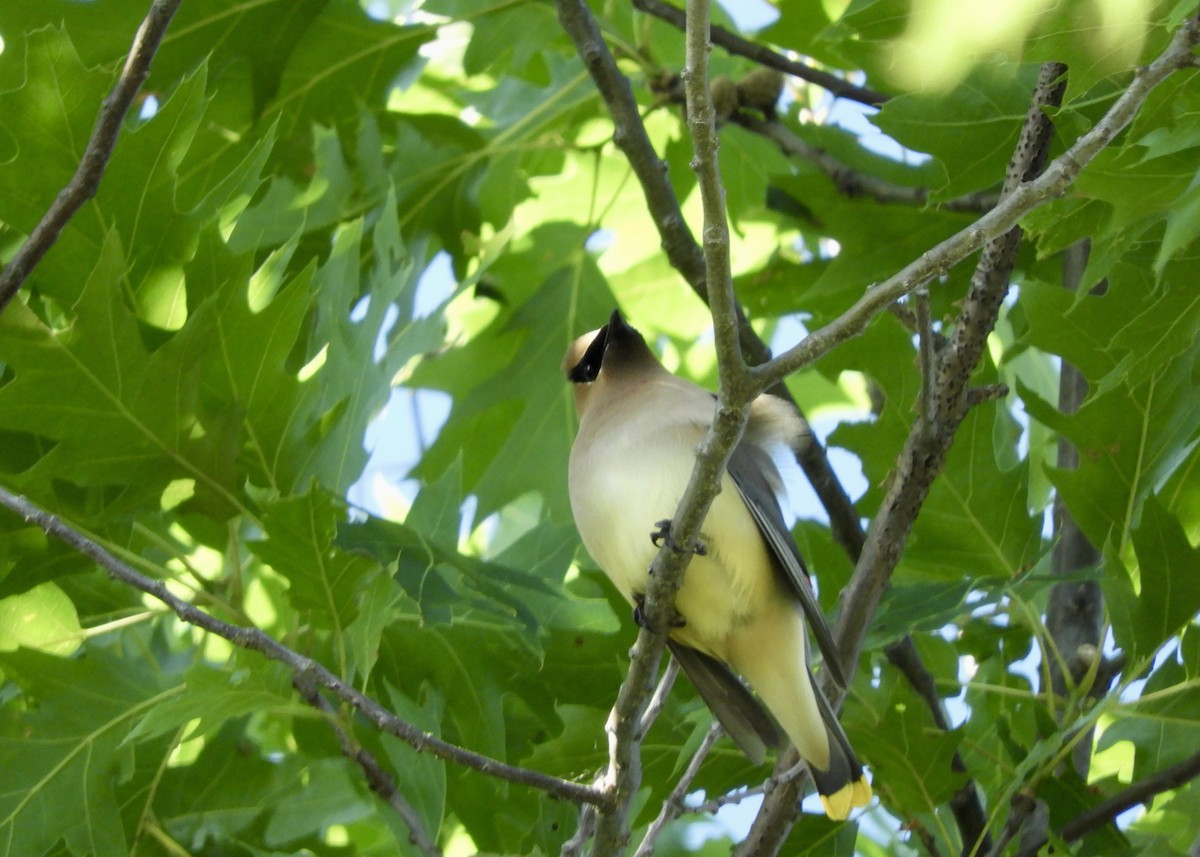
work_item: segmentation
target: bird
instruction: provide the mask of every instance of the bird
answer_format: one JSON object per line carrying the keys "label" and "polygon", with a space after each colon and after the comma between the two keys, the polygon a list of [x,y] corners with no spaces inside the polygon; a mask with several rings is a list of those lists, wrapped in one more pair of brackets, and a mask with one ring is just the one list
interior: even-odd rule
{"label": "bird", "polygon": [[[729,736],[756,765],[763,761],[767,749],[782,746],[781,730],[807,763],[827,816],[839,821],[870,801],[872,792],[862,766],[829,703],[814,680],[806,628],[811,627],[827,669],[839,685],[845,685],[836,646],[814,594],[804,562],[786,525],[779,498],[784,483],[771,455],[798,443],[806,429],[795,409],[781,399],[764,394],[753,401],[743,438],[733,451],[674,603],[679,618],[668,631],[667,647]],[[580,425],[570,451],[568,474],[570,506],[584,547],[644,622],[640,611],[657,542],[669,534],[669,520],[690,479],[697,449],[714,417],[717,398],[709,391],[666,370],[637,330],[615,309],[606,325],[573,341],[561,366],[571,386]]]}

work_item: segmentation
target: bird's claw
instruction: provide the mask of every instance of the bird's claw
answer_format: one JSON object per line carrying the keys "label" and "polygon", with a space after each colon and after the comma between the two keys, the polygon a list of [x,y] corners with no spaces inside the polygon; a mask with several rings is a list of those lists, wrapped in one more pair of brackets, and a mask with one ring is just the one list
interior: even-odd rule
{"label": "bird's claw", "polygon": [[[681,553],[685,551],[671,536],[672,524],[671,519],[662,519],[655,524],[658,529],[649,534],[653,545],[657,548],[665,541],[669,548],[676,553]],[[697,538],[692,540],[690,547],[692,553],[701,556],[707,555],[708,551],[707,545],[701,539]]]}
{"label": "bird's claw", "polygon": [[[655,630],[648,620],[645,611],[645,593],[634,593],[633,597],[634,603],[633,618],[636,624],[640,627],[651,631]],[[671,629],[676,629],[685,627],[687,623],[683,616],[676,612],[668,624]]]}

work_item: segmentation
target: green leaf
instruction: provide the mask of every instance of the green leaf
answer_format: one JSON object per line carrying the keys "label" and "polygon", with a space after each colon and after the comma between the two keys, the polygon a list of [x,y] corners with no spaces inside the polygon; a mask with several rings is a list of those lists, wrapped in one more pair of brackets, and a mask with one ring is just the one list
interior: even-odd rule
{"label": "green leaf", "polygon": [[298,772],[288,793],[278,795],[263,835],[263,842],[269,847],[278,849],[325,831],[329,825],[347,824],[372,814],[375,809],[370,798],[364,794],[365,788],[350,760],[341,759],[316,761]]}
{"label": "green leaf", "polygon": [[1019,430],[1011,416],[987,414],[992,405],[973,408],[959,428],[955,442],[948,455],[943,474],[933,484],[914,529],[904,564],[906,572],[957,579],[966,569],[972,580],[987,577],[1010,578],[1032,566],[1041,549],[1040,522],[1029,514],[1026,505],[1028,490],[1024,469],[996,470],[994,421],[998,418],[1006,422],[1006,445],[1015,459]]}
{"label": "green leaf", "polygon": [[1200,692],[1195,683],[1195,665],[1185,666],[1173,658],[1167,660],[1152,673],[1141,693],[1147,699],[1118,710],[1118,719],[1101,733],[1096,749],[1101,751],[1121,741],[1130,741],[1135,746],[1135,777],[1140,778],[1183,761],[1192,754],[1200,735],[1200,726],[1193,715],[1200,700]]}
{"label": "green leaf", "polygon": [[1032,65],[1020,66],[994,64],[977,67],[954,89],[943,94],[924,93],[899,96],[888,101],[870,121],[907,148],[932,155],[942,163],[945,179],[936,187],[938,199],[995,186],[1003,180],[1005,170],[1000,166],[1012,152],[1036,77],[1037,67]]}
{"label": "green leaf", "polygon": [[319,627],[332,628],[339,637],[358,614],[361,593],[380,569],[375,560],[360,554],[351,554],[334,547],[334,540],[341,518],[340,510],[326,493],[313,486],[306,495],[284,499],[269,504],[262,518],[265,539],[249,543],[255,554],[290,582],[289,597],[294,607],[305,612],[309,620]]}
{"label": "green leaf", "polygon": [[118,809],[116,787],[130,759],[118,746],[131,727],[153,706],[176,692],[162,687],[154,671],[90,645],[87,658],[67,660],[28,650],[0,653],[0,665],[9,679],[19,682],[28,703],[27,711],[6,717],[0,741],[0,764],[7,773],[5,787],[0,792],[0,835],[8,854],[42,854],[61,839],[75,852],[102,855],[128,854],[128,846]]}
{"label": "green leaf", "polygon": [[25,592],[0,599],[0,651],[13,651],[22,647],[60,656],[68,656],[76,650],[83,638],[83,631],[73,602],[52,581],[37,586]]}
{"label": "green leaf", "polygon": [[1195,358],[1191,354],[1155,368],[1150,376],[1124,383],[1090,399],[1073,416],[1063,416],[1027,389],[1018,388],[1030,416],[1067,436],[1080,451],[1080,467],[1074,471],[1054,469],[1049,474],[1074,517],[1093,544],[1104,544],[1111,532],[1120,544],[1126,531],[1137,526],[1143,500],[1162,486],[1195,445],[1200,417],[1188,404],[1196,394],[1192,366]]}
{"label": "green leaf", "polygon": [[878,697],[873,703],[864,727],[847,729],[851,741],[873,772],[873,789],[906,817],[934,811],[941,804],[949,800],[963,785],[967,775],[952,770],[950,762],[963,737],[960,731],[944,732],[935,726],[924,702],[906,688],[896,686],[889,698]]}
{"label": "green leaf", "polygon": [[[111,74],[97,69],[89,70],[81,62],[71,39],[59,29],[44,28],[29,33],[25,40],[24,69],[18,86],[0,94],[0,191],[5,197],[3,221],[25,232],[32,230],[60,188],[71,179],[92,129],[96,110],[112,81]],[[7,51],[3,55],[6,65],[11,62]]]}
{"label": "green leaf", "polygon": [[[559,582],[572,554],[561,540],[552,555],[536,559],[533,565],[504,565],[505,554],[490,563],[458,551],[461,486],[457,465],[436,482],[421,490],[404,524],[376,519],[344,529],[338,544],[346,548],[370,551],[381,563],[396,563],[396,581],[419,607],[424,621],[437,624],[449,624],[464,610],[481,611],[491,623],[498,621],[511,630],[521,628],[529,643],[535,643],[539,619],[532,606],[556,609],[559,605],[550,581]],[[515,555],[524,559],[529,555],[523,551]]]}
{"label": "green leaf", "polygon": [[1200,232],[1200,181],[1194,180],[1185,192],[1169,207],[1166,217],[1166,228],[1155,263],[1155,271],[1160,277],[1167,262],[1193,243]]}
{"label": "green leaf", "polygon": [[[382,735],[381,741],[393,770],[405,773],[397,784],[403,796],[422,817],[425,831],[436,840],[443,823],[446,806],[446,763],[430,754],[420,752],[407,743],[388,735]],[[435,688],[429,688],[421,705],[388,685],[389,708],[399,717],[429,734],[440,737],[440,727],[444,714],[444,701]]]}
{"label": "green leaf", "polygon": [[389,623],[396,619],[400,610],[399,605],[404,599],[396,583],[387,576],[375,574],[364,589],[359,615],[347,626],[346,631],[352,665],[357,673],[365,679],[369,676],[377,659],[381,636]]}
{"label": "green leaf", "polygon": [[1138,563],[1140,588],[1136,610],[1133,615],[1134,629],[1134,655],[1148,656],[1173,637],[1200,612],[1200,581],[1196,581],[1195,570],[1200,559],[1200,550],[1192,547],[1184,534],[1177,518],[1163,508],[1158,498],[1150,496],[1143,505],[1140,523],[1131,536]]}
{"label": "green leaf", "polygon": [[[438,372],[436,382],[456,397],[450,421],[413,473],[420,478],[433,479],[462,453],[464,488],[479,498],[479,516],[485,516],[529,489],[532,479],[538,485],[548,508],[567,509],[565,480],[557,477],[567,459],[574,423],[565,383],[558,368],[567,343],[578,334],[573,320],[593,319],[598,327],[613,308],[599,288],[599,273],[591,259],[582,253],[583,232],[571,230],[579,244],[568,250],[568,259],[545,261],[533,249],[513,254],[490,270],[514,306],[512,312],[501,317],[461,352],[460,372]],[[536,246],[553,241],[561,247],[565,235],[559,230],[542,229],[532,237]],[[435,381],[420,370],[413,378],[415,387]]]}
{"label": "green leaf", "polygon": [[256,823],[286,797],[294,797],[295,782],[303,773],[299,765],[287,757],[268,758],[255,752],[244,722],[231,722],[205,741],[191,763],[168,766],[163,769],[154,801],[155,813],[176,842],[198,849],[206,843],[249,842],[262,844],[262,823]]}
{"label": "green leaf", "polygon": [[175,694],[154,706],[125,737],[124,743],[144,741],[188,725],[187,739],[206,738],[223,728],[227,722],[258,712],[270,712],[275,716],[303,716],[311,710],[293,700],[290,674],[277,664],[263,664],[257,656],[248,656],[251,666],[220,670],[204,664],[195,665],[185,674],[186,690],[181,694]]}
{"label": "green leaf", "polygon": [[[17,376],[0,390],[0,426],[35,433],[58,442],[24,477],[30,485],[44,485],[56,477],[81,485],[117,484],[130,486],[142,497],[156,498],[171,479],[194,478],[198,489],[233,508],[239,504],[230,488],[207,464],[231,455],[221,437],[197,435],[197,381],[207,326],[198,319],[184,332],[151,353],[143,343],[135,319],[120,296],[125,262],[118,238],[110,232],[94,270],[73,307],[71,326],[53,330],[24,304],[12,304],[0,319],[0,356]],[[47,399],[46,390],[58,391],[55,399]]]}

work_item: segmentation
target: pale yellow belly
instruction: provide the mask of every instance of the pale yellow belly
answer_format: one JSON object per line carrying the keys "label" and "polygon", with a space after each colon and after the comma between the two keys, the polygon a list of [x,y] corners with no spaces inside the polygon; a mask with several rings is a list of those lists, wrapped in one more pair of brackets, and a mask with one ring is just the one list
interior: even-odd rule
{"label": "pale yellow belly", "polygon": [[[702,433],[698,428],[692,437],[640,437],[635,444],[618,435],[603,442],[591,441],[585,455],[573,450],[571,461],[571,502],[584,546],[629,602],[646,589],[648,568],[657,552],[650,538],[657,521],[672,517],[694,466],[694,447]],[[693,556],[675,603],[686,624],[672,634],[681,641],[728,661],[727,642],[730,633],[760,611],[776,584],[763,542],[731,479],[726,476],[701,533],[708,554]]]}

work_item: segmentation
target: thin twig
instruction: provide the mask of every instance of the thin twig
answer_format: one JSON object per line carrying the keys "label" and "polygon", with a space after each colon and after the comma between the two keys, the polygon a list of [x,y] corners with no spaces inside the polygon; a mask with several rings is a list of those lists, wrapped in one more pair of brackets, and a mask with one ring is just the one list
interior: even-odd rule
{"label": "thin twig", "polygon": [[587,842],[591,837],[595,827],[597,812],[597,807],[593,804],[585,804],[580,808],[579,820],[576,831],[571,838],[565,842],[560,850],[560,857],[580,857]]}
{"label": "thin twig", "polygon": [[995,383],[976,386],[969,388],[967,392],[967,407],[973,407],[1004,398],[1010,391],[1008,385],[1003,383]]}
{"label": "thin twig", "polygon": [[679,663],[671,657],[642,715],[637,732],[639,740],[644,738],[664,707],[668,696],[679,672]]}
{"label": "thin twig", "polygon": [[1018,792],[1012,797],[1010,813],[1000,834],[997,838],[994,847],[988,852],[987,857],[998,857],[1002,854],[1009,844],[1021,831],[1027,819],[1033,815],[1037,805],[1037,800],[1034,795],[1023,790]]}
{"label": "thin twig", "polygon": [[175,595],[161,582],[142,575],[98,544],[58,518],[24,498],[0,486],[0,504],[99,564],[111,578],[152,596],[165,604],[183,621],[209,631],[241,648],[256,651],[291,668],[295,681],[313,681],[355,708],[380,730],[403,740],[418,750],[504,780],[544,791],[555,796],[578,802],[609,805],[611,797],[600,789],[507,764],[447,742],[416,727],[393,714],[377,702],[344,682],[321,664],[292,650],[258,628],[232,625],[216,618]]}
{"label": "thin twig", "polygon": [[921,843],[929,857],[941,857],[936,840],[932,832],[922,823],[918,821],[911,824],[909,828],[913,834]]}
{"label": "thin twig", "polygon": [[649,857],[654,851],[656,841],[668,824],[682,815],[685,809],[685,800],[699,771],[701,764],[723,733],[720,723],[714,720],[704,738],[670,794],[662,804],[659,814],[649,826],[636,852],[634,857]]}
{"label": "thin twig", "polygon": [[431,857],[441,857],[442,851],[430,837],[418,812],[405,798],[397,788],[394,778],[381,768],[372,754],[352,740],[339,723],[333,706],[322,697],[315,683],[306,674],[296,673],[295,678],[295,687],[308,704],[324,713],[343,755],[357,763],[362,770],[370,788],[387,802],[408,827],[410,832],[409,841],[422,853]]}
{"label": "thin twig", "polygon": [[0,274],[0,313],[6,307],[44,255],[55,243],[62,230],[78,210],[95,195],[112,154],[125,116],[149,73],[151,63],[169,24],[182,0],[154,0],[135,36],[127,59],[115,86],[103,102],[92,133],[76,171],[69,183],[62,189],[30,235]]}
{"label": "thin twig", "polygon": [[696,812],[703,814],[714,814],[720,809],[726,806],[739,804],[752,797],[761,795],[774,786],[773,778],[768,777],[764,782],[752,787],[741,788],[704,801],[696,807]]}
{"label": "thin twig", "polygon": [[775,143],[785,155],[810,162],[824,173],[839,192],[847,196],[868,198],[884,204],[899,204],[922,207],[928,206],[937,210],[981,214],[993,208],[999,197],[995,191],[978,191],[938,202],[931,202],[929,188],[900,185],[851,168],[823,149],[800,138],[780,122],[763,118],[744,111],[735,111],[730,118],[732,122]]}
{"label": "thin twig", "polygon": [[[774,51],[740,37],[719,26],[713,26],[711,30],[711,41],[732,54],[740,55],[759,63],[818,85],[835,95],[872,106],[881,106],[889,97],[866,86],[857,86],[842,78],[790,59]],[[684,31],[686,24],[686,12],[661,0],[633,0],[634,7],[663,20]]]}
{"label": "thin twig", "polygon": [[[622,851],[629,839],[629,814],[641,780],[640,746],[636,735],[665,644],[665,636],[649,629],[667,628],[673,617],[675,595],[692,551],[673,549],[671,544],[693,545],[718,490],[730,456],[743,431],[754,395],[745,383],[746,369],[739,342],[739,316],[730,274],[728,229],[716,155],[719,141],[708,83],[708,54],[709,0],[689,0],[684,81],[689,95],[688,123],[693,135],[694,159],[704,210],[704,242],[702,264],[705,275],[705,288],[713,318],[720,383],[714,420],[699,448],[693,472],[671,519],[673,540],[665,540],[651,567],[643,610],[647,622],[631,652],[630,668],[608,722],[610,761],[606,785],[613,795],[613,808],[598,815],[593,851],[597,856]],[[560,0],[560,17],[565,22],[584,14],[569,0]],[[597,59],[594,49],[580,52],[589,64]],[[570,21],[578,29],[580,21]]]}

